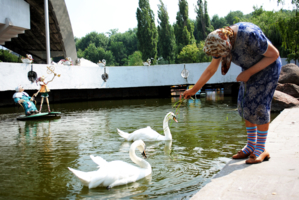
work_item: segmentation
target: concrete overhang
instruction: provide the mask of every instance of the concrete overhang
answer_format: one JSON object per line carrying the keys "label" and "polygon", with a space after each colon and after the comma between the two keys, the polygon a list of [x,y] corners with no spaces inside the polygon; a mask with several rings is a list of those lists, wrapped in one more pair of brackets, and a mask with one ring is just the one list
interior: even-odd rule
{"label": "concrete overhang", "polygon": [[[46,63],[46,42],[44,8],[44,0],[0,0],[0,44],[9,49],[21,55],[31,54],[33,57],[35,62],[40,63]],[[64,0],[49,0],[49,16],[50,38],[50,47],[51,57],[71,57],[73,61],[77,59],[77,55],[72,27],[66,6]]]}

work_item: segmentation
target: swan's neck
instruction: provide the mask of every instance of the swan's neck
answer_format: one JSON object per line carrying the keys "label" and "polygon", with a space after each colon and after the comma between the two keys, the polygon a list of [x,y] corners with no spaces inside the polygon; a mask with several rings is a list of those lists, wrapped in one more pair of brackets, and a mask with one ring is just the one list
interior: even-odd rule
{"label": "swan's neck", "polygon": [[137,145],[133,143],[130,149],[129,154],[132,161],[142,168],[151,168],[150,164],[148,162],[141,158],[136,156],[135,150],[137,146]]}
{"label": "swan's neck", "polygon": [[172,140],[172,137],[168,124],[169,119],[167,115],[166,115],[163,122],[163,128],[165,137],[169,140]]}

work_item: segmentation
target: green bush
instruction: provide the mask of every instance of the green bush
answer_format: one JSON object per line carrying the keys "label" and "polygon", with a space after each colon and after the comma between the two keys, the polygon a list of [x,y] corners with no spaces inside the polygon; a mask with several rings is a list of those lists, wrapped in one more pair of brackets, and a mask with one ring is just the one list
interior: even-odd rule
{"label": "green bush", "polygon": [[0,53],[0,60],[4,62],[13,62],[20,63],[22,62],[20,58],[17,56],[12,54],[12,52],[11,54],[9,50],[1,50]]}

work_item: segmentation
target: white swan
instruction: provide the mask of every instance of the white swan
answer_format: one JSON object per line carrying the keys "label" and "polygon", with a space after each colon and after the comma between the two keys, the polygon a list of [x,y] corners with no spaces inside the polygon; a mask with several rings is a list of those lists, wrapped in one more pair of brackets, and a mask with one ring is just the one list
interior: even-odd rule
{"label": "white swan", "polygon": [[172,112],[168,112],[170,113],[167,113],[164,119],[163,124],[164,136],[160,134],[154,130],[149,126],[148,126],[145,128],[139,129],[135,131],[130,134],[125,132],[118,129],[118,134],[122,137],[128,141],[135,141],[140,139],[144,141],[149,141],[168,140],[172,140],[172,136],[170,130],[168,126],[168,122],[171,118],[172,119],[176,122],[178,122],[174,113]]}
{"label": "white swan", "polygon": [[68,169],[74,173],[79,179],[83,185],[90,188],[101,187],[106,187],[109,189],[115,186],[122,185],[129,183],[134,182],[147,176],[151,174],[152,170],[151,166],[148,162],[143,159],[136,156],[135,151],[136,147],[146,159],[145,150],[145,144],[142,140],[138,140],[131,144],[130,148],[129,153],[131,160],[139,166],[139,167],[133,165],[119,160],[108,162],[102,158],[98,156],[95,157],[91,155],[91,159],[97,164],[100,169],[96,171],[86,172],[79,171],[68,167]]}

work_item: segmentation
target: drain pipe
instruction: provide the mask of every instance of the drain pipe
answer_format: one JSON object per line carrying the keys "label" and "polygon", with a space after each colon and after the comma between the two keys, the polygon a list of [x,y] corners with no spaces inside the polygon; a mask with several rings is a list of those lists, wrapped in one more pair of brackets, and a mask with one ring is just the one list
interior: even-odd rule
{"label": "drain pipe", "polygon": [[45,28],[46,44],[46,52],[47,64],[50,64],[51,63],[50,54],[50,41],[49,24],[49,15],[48,0],[44,0],[44,6],[45,22]]}

